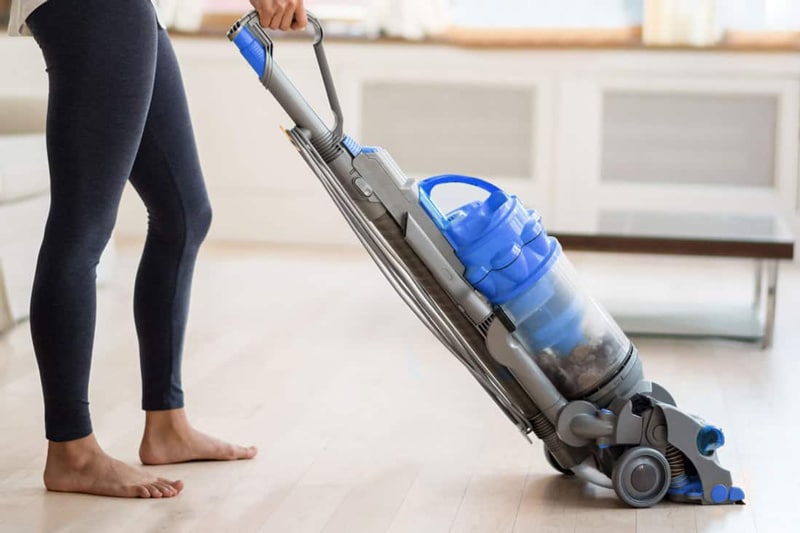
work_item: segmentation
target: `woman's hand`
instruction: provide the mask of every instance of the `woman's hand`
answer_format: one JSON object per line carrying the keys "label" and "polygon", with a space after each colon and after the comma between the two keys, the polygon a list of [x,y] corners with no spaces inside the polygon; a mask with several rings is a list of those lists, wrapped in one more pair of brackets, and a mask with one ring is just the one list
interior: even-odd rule
{"label": "woman's hand", "polygon": [[304,0],[250,0],[251,5],[255,8],[259,15],[260,24],[265,28],[287,31],[290,30],[301,30],[305,28],[307,24],[307,19],[304,4]]}

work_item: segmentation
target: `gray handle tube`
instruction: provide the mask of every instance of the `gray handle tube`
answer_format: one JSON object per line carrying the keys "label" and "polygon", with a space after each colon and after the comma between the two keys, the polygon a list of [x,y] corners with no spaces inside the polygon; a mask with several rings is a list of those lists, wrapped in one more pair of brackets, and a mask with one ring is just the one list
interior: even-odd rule
{"label": "gray handle tube", "polygon": [[306,11],[307,19],[315,28],[315,40],[313,45],[331,109],[334,115],[335,122],[333,130],[334,137],[337,141],[343,139],[343,114],[333,79],[327,59],[323,43],[324,37],[324,30],[318,18],[310,12]]}
{"label": "gray handle tube", "polygon": [[343,136],[343,120],[341,108],[323,46],[324,32],[318,19],[312,13],[307,13],[310,24],[315,28],[314,48],[327,95],[335,118],[333,131],[327,126],[298,90],[273,58],[273,41],[261,25],[256,11],[252,11],[237,21],[228,33],[228,38],[238,46],[244,56],[260,77],[262,83],[272,94],[293,121],[301,128],[309,132],[311,141],[326,161],[332,160],[338,153],[337,147]]}
{"label": "gray handle tube", "polygon": [[265,87],[270,91],[281,106],[297,126],[310,132],[312,142],[318,139],[323,139],[332,137],[332,132],[302,95],[289,78],[276,63],[272,62],[269,75],[269,85]]}

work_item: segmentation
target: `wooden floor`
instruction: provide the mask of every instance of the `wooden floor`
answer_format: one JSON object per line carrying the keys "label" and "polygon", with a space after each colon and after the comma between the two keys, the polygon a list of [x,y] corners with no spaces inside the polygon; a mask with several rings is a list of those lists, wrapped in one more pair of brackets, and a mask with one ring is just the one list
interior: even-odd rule
{"label": "wooden floor", "polygon": [[[556,475],[543,461],[541,444],[528,445],[467,373],[406,310],[362,252],[206,248],[198,266],[184,366],[189,414],[202,429],[261,448],[256,461],[225,464],[200,463],[152,469],[185,481],[185,492],[174,500],[136,501],[47,493],[40,483],[44,449],[40,391],[27,323],[0,337],[0,531],[118,531],[423,532],[588,532],[797,531],[800,514],[800,463],[797,459],[800,377],[800,269],[783,267],[774,349],[762,353],[756,346],[729,342],[637,339],[648,377],[666,385],[684,407],[723,427],[728,441],[719,456],[748,494],[746,506],[705,507],[665,503],[647,511],[625,508],[611,492]],[[121,250],[114,283],[101,291],[91,396],[95,429],[102,444],[119,457],[135,463],[143,416],[139,408],[139,378],[136,342],[130,309],[137,248]]]}

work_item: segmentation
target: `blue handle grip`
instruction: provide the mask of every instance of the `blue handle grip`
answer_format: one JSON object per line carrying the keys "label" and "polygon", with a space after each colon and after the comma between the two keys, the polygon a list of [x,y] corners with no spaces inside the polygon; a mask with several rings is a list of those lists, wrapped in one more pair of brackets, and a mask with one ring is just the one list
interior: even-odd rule
{"label": "blue handle grip", "polygon": [[423,180],[419,184],[419,193],[420,203],[431,218],[440,231],[444,231],[449,227],[449,223],[444,215],[431,199],[431,194],[434,188],[442,184],[454,183],[470,185],[481,189],[491,193],[502,190],[500,188],[486,181],[473,177],[457,175],[440,175]]}
{"label": "blue handle grip", "polygon": [[261,78],[263,78],[266,69],[267,59],[267,52],[265,46],[259,40],[255,38],[247,27],[243,27],[236,36],[234,40],[242,55]]}

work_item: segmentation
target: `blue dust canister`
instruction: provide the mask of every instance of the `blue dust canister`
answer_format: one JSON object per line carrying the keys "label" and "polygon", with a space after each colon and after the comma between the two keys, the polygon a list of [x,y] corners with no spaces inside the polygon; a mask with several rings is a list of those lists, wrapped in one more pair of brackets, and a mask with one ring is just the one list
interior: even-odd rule
{"label": "blue dust canister", "polygon": [[[427,179],[420,183],[420,200],[423,207],[452,246],[457,256],[465,267],[465,279],[484,295],[491,304],[501,306],[517,327],[517,334],[532,351],[550,349],[565,357],[583,341],[582,322],[585,303],[580,292],[570,290],[574,287],[553,273],[563,255],[559,243],[547,234],[538,213],[526,210],[518,198],[483,180],[462,176],[446,175]],[[487,199],[466,204],[444,216],[429,197],[433,188],[447,183],[458,183],[472,185],[490,193]]]}

